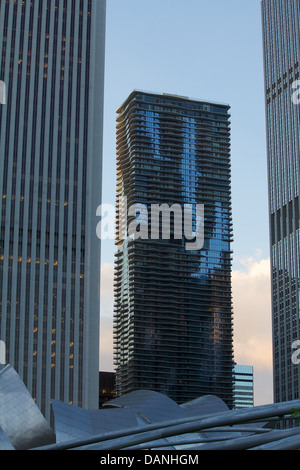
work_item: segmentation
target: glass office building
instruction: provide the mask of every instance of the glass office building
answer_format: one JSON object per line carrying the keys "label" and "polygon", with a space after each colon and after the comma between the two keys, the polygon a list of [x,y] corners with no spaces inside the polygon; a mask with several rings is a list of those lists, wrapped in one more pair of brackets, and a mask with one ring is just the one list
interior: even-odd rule
{"label": "glass office building", "polygon": [[[231,210],[230,123],[229,106],[209,103],[177,96],[134,91],[118,110],[117,125],[117,232],[116,239],[114,337],[117,393],[121,395],[137,389],[157,390],[179,403],[207,394],[216,394],[232,407],[232,369],[233,365],[232,334],[231,257],[232,225]],[[187,247],[186,233],[180,237],[177,223],[183,223],[184,216],[180,219],[176,209],[189,207],[194,235],[197,227],[197,205],[204,205],[204,247]],[[164,236],[165,222],[154,217],[154,205],[169,207],[169,236]],[[132,223],[139,225],[134,237],[127,237]]]}
{"label": "glass office building", "polygon": [[105,24],[105,0],[36,0],[26,1],[0,0],[0,79],[6,85],[6,104],[0,106],[0,339],[6,343],[6,361],[16,369],[46,418],[50,420],[50,399],[54,398],[85,407],[98,407],[99,355],[99,241],[96,235],[96,209],[101,201],[102,126]]}
{"label": "glass office building", "polygon": [[254,387],[253,366],[239,365],[236,364],[234,367],[234,409],[247,408],[254,406]]}
{"label": "glass office building", "polygon": [[300,107],[294,103],[294,84],[299,78],[300,39],[299,35],[300,17],[300,0],[263,0],[262,5],[265,83],[269,194],[272,295],[273,359],[274,369],[274,398],[276,402],[299,398],[300,386],[300,368],[292,362],[293,342],[300,339],[300,237],[299,214],[299,153]]}

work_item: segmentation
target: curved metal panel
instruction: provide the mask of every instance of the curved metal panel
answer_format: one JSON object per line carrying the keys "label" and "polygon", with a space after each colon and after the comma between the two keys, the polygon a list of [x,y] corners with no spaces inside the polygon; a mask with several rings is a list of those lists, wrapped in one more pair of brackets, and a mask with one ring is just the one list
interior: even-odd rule
{"label": "curved metal panel", "polygon": [[13,446],[7,436],[1,428],[0,426],[0,451],[9,450],[15,450]]}
{"label": "curved metal panel", "polygon": [[54,413],[55,423],[55,429],[57,442],[64,442],[75,439],[81,439],[95,435],[103,434],[112,431],[120,429],[124,429],[137,426],[142,424],[138,416],[131,410],[124,409],[90,410],[82,409],[78,407],[57,401],[52,400],[52,408]]}
{"label": "curved metal panel", "polygon": [[[102,410],[84,410],[77,407],[53,400],[52,404],[55,420],[55,427],[57,442],[64,442],[71,441],[75,439],[82,439],[96,435],[103,435],[112,431],[131,429],[137,427],[146,427],[153,423],[164,422],[170,420],[183,418],[187,418],[187,413],[176,403],[168,397],[155,391],[143,390],[138,390],[118,398],[106,403]],[[172,445],[172,439],[168,438],[159,440],[155,443],[170,448]],[[185,441],[185,436],[181,438]]]}
{"label": "curved metal panel", "polygon": [[224,401],[218,397],[211,395],[206,395],[208,396],[203,396],[188,402],[181,404],[180,407],[185,411],[187,415],[192,416],[210,415],[216,413],[224,412],[226,411],[230,411],[228,407]]}
{"label": "curved metal panel", "polygon": [[185,411],[174,401],[165,395],[161,394],[161,393],[149,390],[137,390],[121,397],[115,399],[107,403],[105,406],[116,406],[130,409],[135,412],[144,417],[148,423],[153,423],[168,420],[174,418],[186,417]]}
{"label": "curved metal panel", "polygon": [[20,377],[12,367],[9,365],[0,371],[0,425],[4,432],[15,449],[20,450],[41,446],[55,442],[55,436],[44,417],[35,403]]}

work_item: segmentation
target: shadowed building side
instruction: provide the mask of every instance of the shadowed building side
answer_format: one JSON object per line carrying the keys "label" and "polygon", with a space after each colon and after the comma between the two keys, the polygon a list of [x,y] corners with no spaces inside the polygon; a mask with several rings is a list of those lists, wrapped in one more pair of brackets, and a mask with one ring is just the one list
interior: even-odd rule
{"label": "shadowed building side", "polygon": [[265,85],[268,168],[270,239],[272,303],[274,402],[299,398],[300,386],[300,367],[292,361],[294,341],[298,341],[300,337],[300,253],[299,185],[300,169],[299,164],[300,142],[300,106],[293,103],[294,82],[299,79],[300,37],[299,33],[300,15],[300,0],[263,0],[261,5],[262,9]]}

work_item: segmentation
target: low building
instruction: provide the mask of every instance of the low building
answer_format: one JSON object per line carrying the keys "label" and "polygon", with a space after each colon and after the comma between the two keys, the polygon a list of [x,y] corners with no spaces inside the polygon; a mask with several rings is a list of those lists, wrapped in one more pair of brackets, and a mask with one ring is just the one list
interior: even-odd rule
{"label": "low building", "polygon": [[234,377],[234,408],[237,409],[242,408],[246,408],[254,406],[254,389],[253,370],[252,366],[239,365],[235,365],[233,377]]}
{"label": "low building", "polygon": [[105,402],[109,401],[115,398],[115,373],[113,372],[104,372],[100,371],[99,374],[99,408],[101,408]]}

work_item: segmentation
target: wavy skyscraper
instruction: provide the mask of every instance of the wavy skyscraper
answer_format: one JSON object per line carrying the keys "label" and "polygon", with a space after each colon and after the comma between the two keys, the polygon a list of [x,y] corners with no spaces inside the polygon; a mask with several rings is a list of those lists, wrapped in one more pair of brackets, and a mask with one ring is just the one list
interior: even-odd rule
{"label": "wavy skyscraper", "polygon": [[26,1],[0,0],[0,79],[6,86],[6,103],[0,106],[0,340],[6,344],[6,361],[16,369],[46,418],[50,420],[50,399],[55,398],[89,408],[98,406],[99,347],[99,241],[96,235],[96,209],[101,201],[101,181],[105,16],[105,0],[38,0]]}
{"label": "wavy skyscraper", "polygon": [[[114,333],[117,394],[121,395],[137,389],[151,389],[165,394],[179,403],[206,394],[216,394],[232,407],[232,325],[231,260],[232,222],[231,218],[230,121],[229,106],[200,101],[177,96],[134,91],[119,108],[117,120],[117,251],[115,263],[115,302]],[[197,239],[198,225],[204,233]],[[196,238],[193,245],[192,234]]]}

